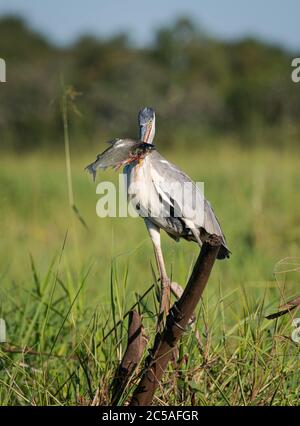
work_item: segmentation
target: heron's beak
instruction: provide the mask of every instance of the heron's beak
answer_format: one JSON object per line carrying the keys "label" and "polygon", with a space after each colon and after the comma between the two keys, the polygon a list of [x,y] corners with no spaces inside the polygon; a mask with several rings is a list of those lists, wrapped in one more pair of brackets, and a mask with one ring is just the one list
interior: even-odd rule
{"label": "heron's beak", "polygon": [[149,138],[151,133],[152,125],[152,120],[146,124],[141,126],[140,130],[141,140],[146,143],[148,143]]}

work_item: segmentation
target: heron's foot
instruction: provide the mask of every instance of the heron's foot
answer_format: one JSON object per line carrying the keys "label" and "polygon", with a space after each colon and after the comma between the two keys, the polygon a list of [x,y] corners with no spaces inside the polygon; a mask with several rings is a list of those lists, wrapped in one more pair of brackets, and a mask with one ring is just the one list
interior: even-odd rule
{"label": "heron's foot", "polygon": [[170,302],[171,286],[171,282],[169,278],[167,277],[166,277],[161,280],[161,307],[160,311],[165,311],[166,313],[167,314],[170,308]]}
{"label": "heron's foot", "polygon": [[170,307],[171,284],[170,278],[166,277],[161,277],[160,281],[161,285],[160,303],[159,312],[157,323],[157,329],[158,331],[162,331],[164,327],[166,320]]}

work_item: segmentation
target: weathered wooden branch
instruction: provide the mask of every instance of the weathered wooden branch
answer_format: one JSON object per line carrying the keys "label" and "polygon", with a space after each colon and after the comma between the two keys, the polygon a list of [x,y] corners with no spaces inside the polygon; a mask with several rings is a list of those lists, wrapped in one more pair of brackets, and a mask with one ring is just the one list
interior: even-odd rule
{"label": "weathered wooden branch", "polygon": [[132,310],[129,315],[128,326],[128,340],[127,347],[122,360],[118,368],[112,383],[112,393],[111,404],[116,406],[130,378],[131,377],[140,361],[147,343],[147,338],[143,333],[143,329],[140,315],[136,311]]}
{"label": "weathered wooden branch", "polygon": [[[200,334],[196,327],[196,317],[194,313],[189,320],[188,326],[189,325],[190,326],[193,332],[198,343],[198,348],[202,355],[203,349],[203,345],[201,339]],[[183,289],[178,283],[172,281],[171,286],[171,290],[174,296],[179,300],[182,295],[184,290]]]}
{"label": "weathered wooden branch", "polygon": [[150,405],[154,396],[155,391],[159,384],[162,376],[172,355],[173,350],[183,333],[190,320],[199,301],[209,277],[221,244],[220,238],[216,236],[211,236],[208,242],[204,243],[202,247],[188,283],[181,297],[173,306],[169,312],[163,332],[156,335],[153,348],[146,361],[146,365],[143,374],[130,402],[131,406],[138,406]]}
{"label": "weathered wooden branch", "polygon": [[300,296],[297,297],[285,303],[279,307],[280,310],[267,316],[266,315],[266,319],[272,320],[270,319],[275,319],[287,313],[300,306]]}

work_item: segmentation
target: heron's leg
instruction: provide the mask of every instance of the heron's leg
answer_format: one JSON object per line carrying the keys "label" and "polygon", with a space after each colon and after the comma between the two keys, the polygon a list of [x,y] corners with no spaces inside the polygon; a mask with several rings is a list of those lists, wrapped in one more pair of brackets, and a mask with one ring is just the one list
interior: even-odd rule
{"label": "heron's leg", "polygon": [[166,271],[164,260],[161,248],[160,229],[149,220],[145,219],[145,223],[152,241],[154,249],[157,265],[158,266],[161,283],[161,290],[160,313],[160,317],[164,312],[167,313],[170,306],[170,293],[171,283]]}

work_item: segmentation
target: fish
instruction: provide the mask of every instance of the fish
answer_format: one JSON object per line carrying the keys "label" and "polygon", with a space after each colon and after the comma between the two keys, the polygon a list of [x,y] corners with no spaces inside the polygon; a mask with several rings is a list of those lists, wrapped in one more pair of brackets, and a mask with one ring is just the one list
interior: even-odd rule
{"label": "fish", "polygon": [[139,161],[142,159],[152,151],[155,150],[155,146],[151,144],[138,140],[128,139],[120,139],[118,138],[108,142],[111,146],[101,153],[97,155],[96,160],[87,166],[86,165],[85,170],[92,174],[94,182],[95,181],[97,169],[101,169],[105,170],[106,168],[111,167],[117,170],[121,167],[131,163],[135,161]]}

